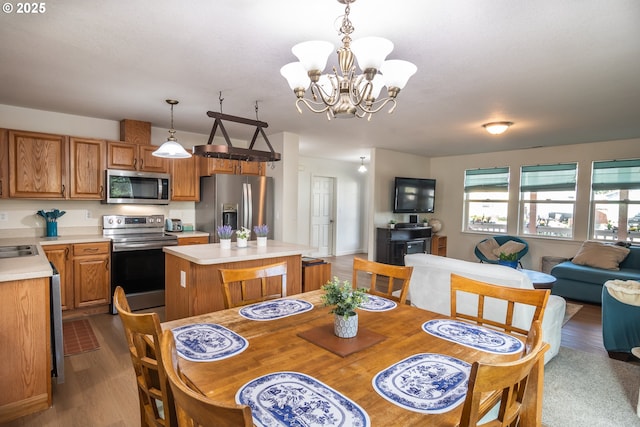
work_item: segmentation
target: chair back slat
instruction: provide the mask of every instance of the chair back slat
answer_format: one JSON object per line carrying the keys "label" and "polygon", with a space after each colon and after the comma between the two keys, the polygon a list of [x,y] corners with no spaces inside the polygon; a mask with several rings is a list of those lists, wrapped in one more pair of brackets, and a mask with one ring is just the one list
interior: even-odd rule
{"label": "chair back slat", "polygon": [[[369,261],[362,258],[355,257],[353,263],[353,271],[352,284],[354,288],[363,287],[369,287],[369,294],[384,297],[393,300],[402,304],[406,303],[411,275],[413,271],[413,267],[392,265]],[[362,286],[362,280],[359,284],[359,273],[369,273],[370,278],[368,286]],[[399,290],[399,295],[394,295],[394,291],[397,294]]]}
{"label": "chair back slat", "polygon": [[[481,325],[488,325],[503,329],[507,332],[527,335],[529,331],[513,324],[514,312],[516,303],[535,307],[532,322],[538,320],[542,321],[547,302],[550,294],[550,290],[523,289],[490,284],[454,274],[451,274],[451,316],[475,322]],[[485,310],[485,298],[503,300],[506,304],[506,312],[504,320],[488,319]],[[475,295],[478,300],[478,309],[476,315],[460,312],[458,308],[458,292]]]}
{"label": "chair back slat", "polygon": [[[237,269],[218,269],[223,286],[224,300],[225,308],[229,308],[247,305],[268,300],[285,297],[287,294],[287,262],[282,262],[263,266]],[[270,286],[270,278],[276,278],[280,276],[280,282],[278,287]],[[239,298],[233,298],[236,293],[239,293]]]}

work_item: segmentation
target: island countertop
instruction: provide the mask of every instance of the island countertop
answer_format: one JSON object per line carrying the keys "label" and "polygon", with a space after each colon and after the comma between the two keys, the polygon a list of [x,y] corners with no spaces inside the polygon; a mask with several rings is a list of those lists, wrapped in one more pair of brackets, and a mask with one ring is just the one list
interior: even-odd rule
{"label": "island countertop", "polygon": [[183,246],[166,246],[162,248],[164,252],[189,261],[195,264],[202,265],[209,265],[277,257],[282,257],[294,255],[309,255],[314,249],[307,246],[289,243],[269,239],[266,247],[258,247],[256,241],[248,241],[248,247],[242,248],[237,248],[233,242],[231,249],[222,249],[219,243],[195,245]]}

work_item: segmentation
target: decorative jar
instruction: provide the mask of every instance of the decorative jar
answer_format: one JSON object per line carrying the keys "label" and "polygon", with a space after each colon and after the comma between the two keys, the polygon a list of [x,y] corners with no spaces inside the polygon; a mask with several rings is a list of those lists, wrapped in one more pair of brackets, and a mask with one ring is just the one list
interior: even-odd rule
{"label": "decorative jar", "polygon": [[246,238],[237,238],[237,247],[240,248],[244,248],[248,246],[248,242]]}
{"label": "decorative jar", "polygon": [[266,247],[267,245],[267,237],[259,237],[261,236],[257,237],[257,246],[260,247]]}
{"label": "decorative jar", "polygon": [[223,249],[230,249],[231,247],[231,239],[220,239],[220,248]]}
{"label": "decorative jar", "polygon": [[358,327],[358,316],[357,314],[349,316],[346,316],[335,314],[334,321],[334,331],[335,335],[341,338],[352,338],[357,335]]}

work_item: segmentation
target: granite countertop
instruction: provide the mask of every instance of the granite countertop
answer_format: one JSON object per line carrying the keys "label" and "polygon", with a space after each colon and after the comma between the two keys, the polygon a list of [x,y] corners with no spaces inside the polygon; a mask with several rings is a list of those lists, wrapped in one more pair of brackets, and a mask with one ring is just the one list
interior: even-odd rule
{"label": "granite countertop", "polygon": [[267,247],[257,247],[257,241],[249,241],[247,248],[237,248],[233,242],[231,249],[221,249],[219,243],[197,245],[177,246],[168,246],[163,248],[164,252],[184,259],[199,265],[208,265],[268,258],[297,255],[309,255],[314,249],[306,246],[288,243],[272,240],[268,240]]}

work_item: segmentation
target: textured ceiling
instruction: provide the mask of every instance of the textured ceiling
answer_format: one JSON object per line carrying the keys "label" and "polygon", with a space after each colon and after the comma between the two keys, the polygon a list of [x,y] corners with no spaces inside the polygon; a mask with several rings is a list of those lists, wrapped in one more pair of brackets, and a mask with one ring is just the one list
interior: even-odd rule
{"label": "textured ceiling", "polygon": [[[340,45],[337,29],[345,7],[335,0],[190,0],[148,0],[89,2],[82,0],[47,0],[44,14],[0,14],[0,103],[114,120],[129,119],[148,121],[158,127],[169,128],[169,106],[163,101],[169,97],[181,101],[173,112],[178,139],[180,130],[208,134],[213,121],[205,115],[208,110],[220,111],[218,96],[222,90],[224,113],[255,119],[254,102],[259,101],[259,119],[269,123],[268,134],[287,131],[300,135],[301,155],[355,161],[374,147],[432,156],[474,153],[640,137],[640,2],[636,0],[428,0],[359,0],[351,6],[351,19],[355,27],[354,39],[375,34],[393,40],[395,48],[388,58],[412,60],[419,69],[399,96],[394,114],[378,113],[370,120],[327,120],[325,114],[298,113],[294,105],[295,98],[278,69],[295,58],[289,49],[301,40],[324,39]],[[503,136],[491,136],[480,127],[484,122],[509,120],[516,124]],[[249,138],[253,129],[228,127],[232,138]]]}

